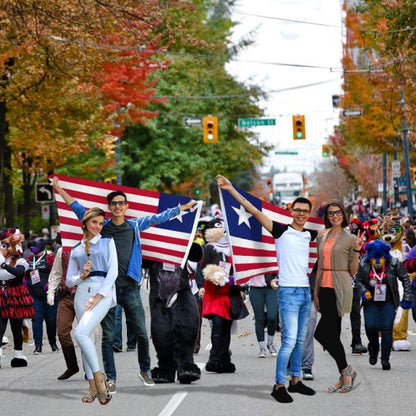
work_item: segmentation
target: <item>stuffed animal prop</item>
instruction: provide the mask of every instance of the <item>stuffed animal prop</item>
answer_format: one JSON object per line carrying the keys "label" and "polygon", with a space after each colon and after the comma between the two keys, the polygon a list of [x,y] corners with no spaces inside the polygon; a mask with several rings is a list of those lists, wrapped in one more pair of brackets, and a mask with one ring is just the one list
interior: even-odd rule
{"label": "stuffed animal prop", "polygon": [[[23,342],[22,323],[25,318],[30,318],[34,315],[33,300],[29,294],[27,287],[23,285],[23,277],[28,268],[28,264],[21,256],[22,253],[21,244],[23,237],[19,230],[12,230],[8,229],[0,233],[0,241],[1,241],[0,254],[0,340],[3,336],[9,319],[14,340],[13,358],[11,361],[11,367],[23,367],[27,366],[27,359],[23,354],[22,344]],[[2,363],[2,350],[0,346],[0,368]]]}
{"label": "stuffed animal prop", "polygon": [[207,243],[204,248],[204,256],[202,264],[202,273],[205,280],[204,285],[205,292],[203,300],[202,316],[212,321],[211,340],[212,345],[209,360],[205,367],[206,371],[221,373],[235,373],[235,366],[231,361],[229,350],[231,339],[231,327],[234,320],[242,319],[249,314],[242,298],[240,287],[234,282],[230,246],[221,219],[214,219],[205,226],[205,239]]}
{"label": "stuffed animal prop", "polygon": [[149,297],[151,318],[151,336],[157,354],[158,366],[151,370],[151,376],[155,383],[171,383],[175,381],[175,374],[181,384],[188,384],[200,378],[201,370],[194,362],[193,357],[194,346],[197,338],[199,326],[199,311],[194,296],[191,291],[190,279],[196,268],[197,263],[202,259],[202,249],[199,244],[193,243],[189,254],[187,264],[183,270],[177,265],[155,262],[149,263],[150,291]]}
{"label": "stuffed animal prop", "polygon": [[[402,240],[404,236],[404,231],[399,217],[391,216],[385,216],[378,225],[377,230],[377,234],[381,240],[390,245],[391,249],[390,254],[398,259],[403,262],[402,245]],[[408,329],[408,323],[409,311],[399,307],[397,310],[393,330],[393,349],[397,351],[403,350],[407,351],[411,349],[411,344],[407,341]]]}

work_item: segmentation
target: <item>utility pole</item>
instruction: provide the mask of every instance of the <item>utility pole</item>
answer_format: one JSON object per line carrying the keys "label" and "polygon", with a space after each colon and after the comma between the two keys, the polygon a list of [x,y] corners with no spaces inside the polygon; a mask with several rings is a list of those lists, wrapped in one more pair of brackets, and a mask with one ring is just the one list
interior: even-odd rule
{"label": "utility pole", "polygon": [[383,215],[386,215],[387,211],[387,153],[383,152],[382,158],[383,164],[383,182],[382,201],[382,209]]}
{"label": "utility pole", "polygon": [[[408,130],[407,129],[407,123],[404,115],[403,114],[402,126],[403,136],[404,158],[405,163],[406,185],[407,202],[408,212],[409,216],[413,216],[413,198],[411,186],[412,186],[410,174],[410,168],[409,151],[407,135]],[[403,88],[400,93],[401,95],[401,104],[403,108],[403,112],[405,109],[405,100]]]}

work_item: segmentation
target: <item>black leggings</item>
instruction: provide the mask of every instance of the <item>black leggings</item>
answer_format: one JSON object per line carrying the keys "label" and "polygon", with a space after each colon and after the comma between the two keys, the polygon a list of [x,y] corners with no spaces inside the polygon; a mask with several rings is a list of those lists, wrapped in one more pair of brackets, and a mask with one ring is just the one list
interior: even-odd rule
{"label": "black leggings", "polygon": [[0,321],[0,341],[1,341],[5,333],[7,325],[8,319],[10,322],[11,330],[13,335],[14,341],[14,349],[20,351],[22,351],[23,339],[22,330],[22,326],[23,320],[21,319],[17,319],[1,318]]}
{"label": "black leggings", "polygon": [[218,315],[212,315],[212,324],[211,339],[212,347],[210,351],[210,361],[215,361],[223,363],[230,363],[230,356],[229,351],[231,339],[231,332],[232,320],[228,320]]}
{"label": "black leggings", "polygon": [[334,289],[320,287],[319,292],[319,303],[321,318],[315,331],[314,337],[335,360],[340,373],[348,366],[343,345],[340,339],[341,331],[341,316],[339,318],[336,303],[336,297]]}

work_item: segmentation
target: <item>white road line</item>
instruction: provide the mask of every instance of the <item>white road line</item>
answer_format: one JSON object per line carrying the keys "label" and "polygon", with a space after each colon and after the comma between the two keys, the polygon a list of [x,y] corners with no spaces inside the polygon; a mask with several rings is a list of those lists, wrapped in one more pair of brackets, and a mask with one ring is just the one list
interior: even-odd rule
{"label": "white road line", "polygon": [[177,393],[173,396],[159,415],[160,416],[171,416],[183,400],[184,400],[188,393],[187,392],[183,392],[181,393]]}

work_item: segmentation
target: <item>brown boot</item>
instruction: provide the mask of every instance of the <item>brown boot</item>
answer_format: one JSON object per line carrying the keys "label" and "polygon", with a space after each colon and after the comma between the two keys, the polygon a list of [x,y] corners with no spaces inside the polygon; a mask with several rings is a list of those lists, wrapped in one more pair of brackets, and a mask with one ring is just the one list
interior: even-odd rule
{"label": "brown boot", "polygon": [[72,345],[70,346],[63,346],[62,349],[66,363],[67,366],[67,370],[62,374],[58,377],[58,380],[64,380],[68,379],[74,375],[75,374],[79,372],[79,368],[77,363],[77,359],[74,346]]}

